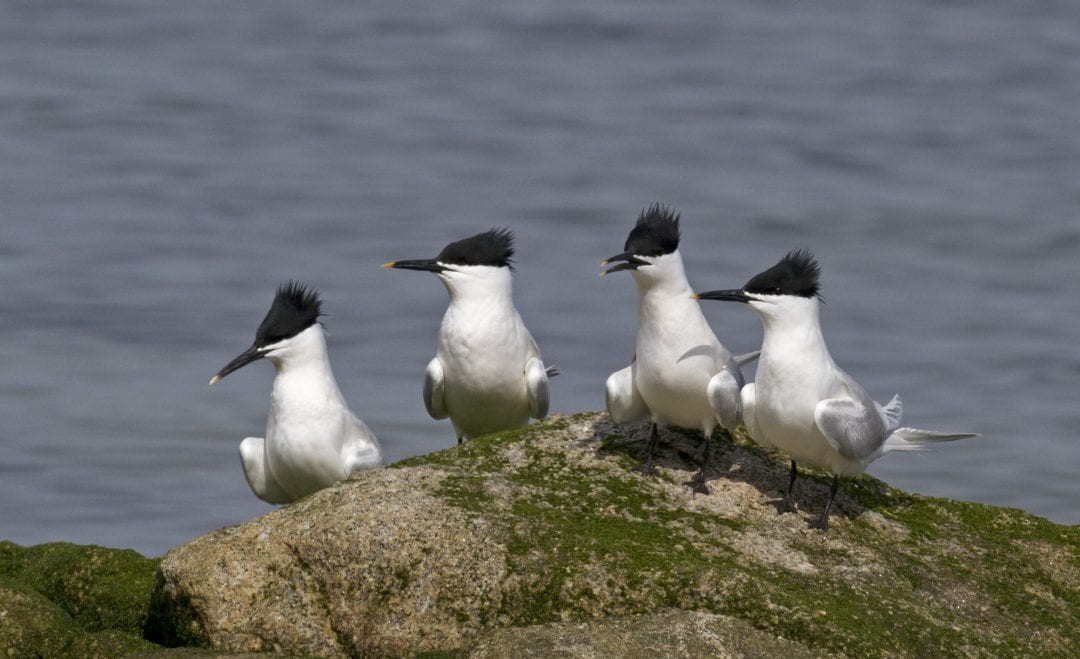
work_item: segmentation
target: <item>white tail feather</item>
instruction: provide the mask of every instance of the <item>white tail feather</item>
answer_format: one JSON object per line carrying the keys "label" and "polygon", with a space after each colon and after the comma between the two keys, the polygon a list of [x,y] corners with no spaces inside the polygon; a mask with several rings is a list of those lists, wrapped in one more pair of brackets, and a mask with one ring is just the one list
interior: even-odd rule
{"label": "white tail feather", "polygon": [[912,451],[925,450],[928,444],[978,437],[978,433],[949,433],[904,427],[897,429],[889,435],[884,444],[884,451]]}
{"label": "white tail feather", "polygon": [[881,410],[886,424],[886,434],[891,433],[899,428],[900,422],[902,416],[903,408],[902,402],[898,394],[894,396]]}

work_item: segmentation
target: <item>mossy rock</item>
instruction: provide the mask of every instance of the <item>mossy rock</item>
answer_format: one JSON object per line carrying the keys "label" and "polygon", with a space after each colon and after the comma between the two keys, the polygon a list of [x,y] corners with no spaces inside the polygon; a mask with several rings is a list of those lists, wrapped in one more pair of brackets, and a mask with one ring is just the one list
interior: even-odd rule
{"label": "mossy rock", "polygon": [[156,646],[141,639],[156,562],[132,551],[59,543],[24,547],[0,540],[0,656],[40,656],[113,657],[154,650]]}
{"label": "mossy rock", "polygon": [[506,657],[545,659],[589,657],[618,657],[622,659],[680,659],[688,657],[783,657],[787,659],[808,659],[816,655],[800,644],[764,632],[741,620],[721,615],[692,611],[668,610],[652,614],[569,623],[552,623],[530,627],[498,629],[480,639],[466,655],[472,659],[494,659]]}
{"label": "mossy rock", "polygon": [[460,657],[501,629],[579,623],[681,610],[735,619],[773,638],[791,640],[817,654],[924,656],[983,655],[1076,656],[1080,651],[1080,529],[1054,524],[1021,511],[906,494],[868,476],[844,482],[828,534],[807,527],[825,499],[829,478],[823,473],[807,472],[799,482],[796,514],[777,515],[776,503],[787,480],[787,461],[746,441],[715,440],[708,495],[693,495],[684,484],[695,470],[701,434],[677,431],[663,432],[659,475],[648,479],[630,470],[642,458],[646,426],[614,427],[604,414],[554,418],[526,429],[483,437],[454,448],[371,471],[243,525],[209,534],[169,553],[163,560],[153,595],[154,623],[164,635],[185,633],[221,650],[290,652],[326,655],[445,653]]}
{"label": "mossy rock", "polygon": [[148,596],[158,560],[146,558],[135,551],[65,543],[52,543],[23,548],[8,542],[0,542],[0,574],[18,579],[60,606],[87,632],[115,630],[141,634],[146,616]]}
{"label": "mossy rock", "polygon": [[0,656],[6,657],[55,656],[63,655],[82,631],[63,609],[40,594],[21,584],[13,583],[4,576],[0,576]]}

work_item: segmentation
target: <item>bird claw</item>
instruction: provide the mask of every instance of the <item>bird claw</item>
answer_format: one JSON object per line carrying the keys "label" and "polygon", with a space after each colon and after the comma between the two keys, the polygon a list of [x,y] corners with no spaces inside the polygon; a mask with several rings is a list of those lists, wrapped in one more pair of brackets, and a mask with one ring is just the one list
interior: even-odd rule
{"label": "bird claw", "polygon": [[779,503],[777,507],[778,511],[778,514],[797,512],[796,506],[793,500],[789,497],[784,497]]}
{"label": "bird claw", "polygon": [[826,532],[829,527],[828,517],[824,515],[817,518],[809,523],[809,528],[816,529]]}
{"label": "bird claw", "polygon": [[696,477],[687,483],[687,484],[693,492],[704,495],[709,495],[710,491],[703,477]]}

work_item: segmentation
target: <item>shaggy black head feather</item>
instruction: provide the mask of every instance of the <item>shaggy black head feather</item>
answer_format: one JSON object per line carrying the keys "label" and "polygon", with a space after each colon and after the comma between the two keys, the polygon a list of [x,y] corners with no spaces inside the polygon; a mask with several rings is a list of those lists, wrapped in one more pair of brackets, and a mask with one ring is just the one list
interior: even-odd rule
{"label": "shaggy black head feather", "polygon": [[653,204],[641,212],[635,226],[629,234],[624,246],[624,252],[635,255],[654,257],[672,253],[678,248],[680,239],[679,222],[680,216],[673,209],[657,204]]}
{"label": "shaggy black head feather", "polygon": [[502,229],[494,229],[448,244],[439,254],[435,260],[440,263],[474,266],[484,266],[507,267],[512,270],[512,258],[515,253],[513,233],[507,228]]}
{"label": "shaggy black head feather", "polygon": [[291,280],[278,287],[271,308],[257,330],[255,345],[262,346],[273,344],[296,335],[315,324],[322,315],[321,307],[322,301],[316,291],[299,282]]}
{"label": "shaggy black head feather", "polygon": [[743,288],[746,293],[770,295],[794,295],[809,298],[819,296],[821,270],[814,256],[808,249],[800,249],[791,251],[772,267],[751,278]]}

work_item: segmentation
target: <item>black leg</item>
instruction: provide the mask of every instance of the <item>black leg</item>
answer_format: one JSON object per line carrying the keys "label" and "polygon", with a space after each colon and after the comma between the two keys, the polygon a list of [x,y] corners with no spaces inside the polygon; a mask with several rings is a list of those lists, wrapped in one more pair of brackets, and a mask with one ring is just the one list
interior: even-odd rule
{"label": "black leg", "polygon": [[793,493],[793,489],[798,475],[796,461],[792,459],[788,486],[784,497],[779,506],[779,513],[794,512],[796,509]]}
{"label": "black leg", "polygon": [[635,468],[635,470],[645,475],[653,475],[656,470],[654,460],[654,454],[659,438],[657,423],[651,423],[651,429],[650,438],[647,449],[647,454],[645,462]]}
{"label": "black leg", "polygon": [[828,516],[835,496],[838,490],[839,482],[839,475],[834,475],[826,505],[820,517],[815,521],[810,524],[810,527],[820,529],[823,531],[828,531]]}
{"label": "black leg", "polygon": [[463,436],[459,435],[457,438],[457,444],[460,445],[463,441]]}
{"label": "black leg", "polygon": [[711,433],[705,437],[705,442],[702,453],[701,465],[699,470],[690,481],[689,485],[692,491],[706,495],[710,493],[709,489],[706,484],[706,472],[711,452]]}

